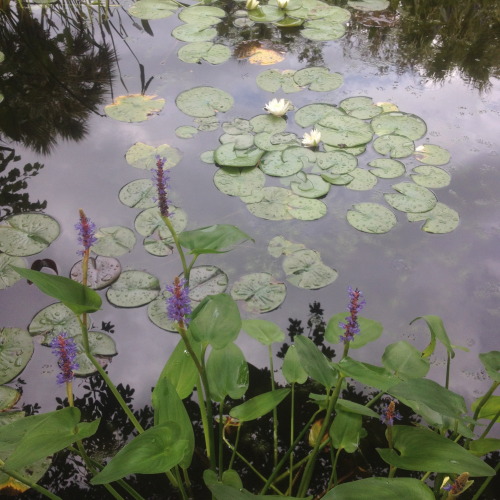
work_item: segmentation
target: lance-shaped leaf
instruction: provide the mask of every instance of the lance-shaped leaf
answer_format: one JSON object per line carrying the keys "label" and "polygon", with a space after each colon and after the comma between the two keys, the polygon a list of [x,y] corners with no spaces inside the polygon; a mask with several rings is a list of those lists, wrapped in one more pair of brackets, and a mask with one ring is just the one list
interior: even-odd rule
{"label": "lance-shaped leaf", "polygon": [[[235,486],[205,479],[205,481],[213,496],[217,500],[271,500],[275,499],[288,500],[300,500],[296,497],[272,495],[263,495],[253,494],[246,490],[235,487]],[[312,500],[312,496],[309,496],[303,500]],[[205,470],[206,473],[211,471]],[[204,474],[205,477],[208,474]]]}
{"label": "lance-shaped leaf", "polygon": [[17,267],[14,267],[15,271],[32,282],[44,293],[59,300],[76,314],[90,312],[94,312],[100,309],[102,302],[101,297],[93,290],[68,278],[63,277]]}
{"label": "lance-shaped leaf", "polygon": [[179,237],[180,244],[185,248],[189,249],[191,254],[222,253],[229,251],[235,245],[247,240],[255,241],[248,235],[235,226],[224,224],[218,224],[189,231],[183,231]]}
{"label": "lance-shaped leaf", "polygon": [[285,335],[283,331],[274,323],[270,321],[257,319],[252,319],[250,320],[243,320],[242,325],[242,329],[249,335],[257,340],[264,345],[270,345],[276,342],[283,342]]}
{"label": "lance-shaped leaf", "polygon": [[242,404],[231,409],[230,416],[241,421],[250,421],[258,418],[266,414],[275,408],[289,393],[291,389],[278,389],[254,397]]}
{"label": "lance-shaped leaf", "polygon": [[342,449],[349,453],[355,452],[358,448],[362,430],[362,419],[361,415],[356,414],[337,409],[337,412],[329,432],[332,439],[332,444],[335,449]]}
{"label": "lance-shaped leaf", "polygon": [[422,353],[412,345],[405,341],[400,341],[387,346],[382,357],[382,363],[387,369],[396,372],[397,375],[403,378],[416,378],[425,377],[430,367],[429,359],[422,357]]}
{"label": "lance-shaped leaf", "polygon": [[[491,396],[481,408],[477,419],[486,419],[493,420],[500,411],[500,396]],[[477,408],[483,397],[479,397],[471,404],[471,409],[475,412]]]}
{"label": "lance-shaped leaf", "polygon": [[470,442],[469,449],[470,452],[477,456],[482,456],[487,454],[493,452],[500,450],[500,439],[492,438],[484,438]]}
{"label": "lance-shaped leaf", "polygon": [[417,317],[410,322],[410,325],[419,319],[424,319],[426,322],[429,328],[431,336],[431,341],[421,354],[425,357],[429,357],[434,352],[437,338],[446,348],[451,358],[454,358],[455,353],[447,334],[442,320],[439,316],[431,315],[427,315],[425,316]]}
{"label": "lance-shaped leaf", "polygon": [[479,354],[479,357],[486,370],[486,371],[491,379],[496,382],[500,382],[500,351],[491,351],[487,353]]}
{"label": "lance-shaped leaf", "polygon": [[310,377],[329,389],[335,385],[337,380],[337,373],[332,365],[313,342],[308,338],[301,335],[298,335],[294,338],[299,358],[304,369]]}
{"label": "lance-shaped leaf", "polygon": [[385,369],[385,368],[354,360],[349,357],[346,357],[339,362],[337,366],[343,374],[356,380],[368,386],[374,387],[380,390],[386,391],[390,387],[397,384],[400,380]]}
{"label": "lance-shaped leaf", "polygon": [[297,383],[302,384],[306,382],[308,377],[307,372],[303,369],[298,355],[297,350],[295,345],[291,345],[288,349],[285,355],[282,367],[282,372],[284,377],[289,384]]}

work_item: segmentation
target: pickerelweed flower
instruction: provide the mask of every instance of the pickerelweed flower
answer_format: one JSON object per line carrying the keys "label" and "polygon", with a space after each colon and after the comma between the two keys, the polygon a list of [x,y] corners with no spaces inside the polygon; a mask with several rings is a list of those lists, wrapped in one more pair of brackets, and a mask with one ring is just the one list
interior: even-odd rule
{"label": "pickerelweed flower", "polygon": [[157,198],[154,200],[157,202],[160,213],[163,217],[169,217],[169,209],[167,193],[168,183],[169,179],[168,174],[164,169],[164,165],[167,159],[158,155],[156,157],[156,168],[152,170],[153,174],[153,181],[156,187],[157,194]]}
{"label": "pickerelweed flower", "polygon": [[397,410],[396,412],[396,404],[393,399],[389,404],[383,407],[383,413],[381,417],[381,421],[388,426],[393,426],[394,419],[399,420],[403,418]]}
{"label": "pickerelweed flower", "polygon": [[259,5],[260,2],[257,0],[246,0],[246,9],[248,10],[252,10],[256,9]]}
{"label": "pickerelweed flower", "polygon": [[468,472],[464,472],[457,477],[454,482],[449,482],[449,477],[445,478],[444,483],[448,483],[444,486],[441,488],[449,492],[448,498],[453,498],[461,494],[466,489],[472,485],[473,481],[469,481],[470,474]]}
{"label": "pickerelweed flower", "polygon": [[170,320],[178,322],[180,327],[183,328],[189,323],[189,316],[191,313],[191,307],[190,303],[189,290],[184,279],[180,279],[179,277],[175,277],[173,284],[166,287],[167,291],[171,294],[167,299],[167,315]]}
{"label": "pickerelweed flower", "polygon": [[279,100],[275,98],[265,105],[264,109],[269,113],[275,116],[280,117],[284,115],[292,108],[292,104],[290,101],[283,99]]}
{"label": "pickerelweed flower", "polygon": [[302,145],[306,147],[314,147],[318,145],[321,139],[321,132],[313,128],[310,133],[304,133],[302,141]]}
{"label": "pickerelweed flower", "polygon": [[349,342],[354,339],[354,335],[359,333],[360,331],[357,317],[360,310],[362,309],[366,302],[363,298],[362,292],[356,288],[354,291],[350,286],[348,292],[351,300],[348,307],[351,315],[345,318],[346,323],[339,322],[339,326],[345,330],[345,334],[340,336],[340,339],[345,343]]}
{"label": "pickerelweed flower", "polygon": [[94,223],[87,217],[81,208],[79,211],[80,221],[75,226],[79,233],[78,238],[79,243],[83,246],[83,250],[80,250],[78,253],[82,255],[86,252],[97,242],[97,238],[95,236],[96,231],[96,227]]}
{"label": "pickerelweed flower", "polygon": [[60,384],[68,383],[72,381],[74,377],[74,371],[78,369],[80,365],[76,362],[77,350],[77,346],[73,338],[68,336],[66,332],[62,332],[51,340],[50,347],[52,348],[52,352],[58,359],[58,366],[61,371],[57,376],[57,382]]}

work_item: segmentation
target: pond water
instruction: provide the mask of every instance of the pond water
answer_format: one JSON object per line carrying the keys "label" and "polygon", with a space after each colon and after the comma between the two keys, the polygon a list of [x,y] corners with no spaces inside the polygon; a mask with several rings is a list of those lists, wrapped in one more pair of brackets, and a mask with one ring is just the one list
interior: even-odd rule
{"label": "pond water", "polygon": [[[66,2],[45,13],[38,7],[0,19],[0,41],[8,71],[3,76],[4,111],[0,110],[0,144],[5,158],[11,149],[22,158],[17,165],[43,163],[37,176],[28,179],[30,202],[47,200],[43,212],[57,219],[62,233],[43,253],[26,258],[28,268],[36,259],[51,259],[65,277],[79,257],[74,225],[81,207],[99,227],[124,226],[133,229],[138,210],[124,206],[117,196],[123,186],[136,179],[149,178],[149,172],[131,167],[124,156],[137,141],[155,147],[166,144],[180,151],[183,157],[170,172],[170,200],[188,214],[187,229],[216,224],[234,224],[253,238],[226,254],[201,256],[198,263],[218,265],[229,277],[229,288],[246,273],[266,272],[287,286],[286,300],[276,310],[260,315],[241,307],[242,317],[270,319],[286,330],[290,318],[307,321],[310,303],[319,302],[327,318],[346,309],[348,286],[361,288],[367,301],[363,314],[384,324],[384,335],[368,349],[355,351],[356,360],[378,363],[387,343],[406,339],[423,349],[429,340],[424,321],[409,324],[415,317],[432,314],[441,316],[453,344],[466,347],[468,352],[458,350],[452,366],[450,387],[470,401],[482,395],[490,383],[476,355],[498,348],[500,309],[500,229],[498,129],[500,111],[499,50],[499,25],[494,16],[495,2],[445,2],[437,9],[432,2],[393,2],[385,11],[365,12],[347,7],[352,14],[343,37],[328,42],[305,39],[298,28],[276,28],[265,22],[248,27],[234,26],[236,6],[216,3],[232,14],[217,27],[216,43],[229,47],[232,56],[222,64],[190,63],[179,60],[177,51],[187,44],[172,37],[172,29],[184,23],[175,15],[145,22],[126,13],[131,1],[112,7],[109,21],[99,25],[96,12],[79,26],[78,15]],[[459,213],[459,226],[445,234],[431,234],[421,229],[423,222],[408,222],[405,212],[394,210],[398,223],[386,234],[371,234],[355,229],[345,217],[355,203],[380,203],[391,209],[382,196],[396,183],[411,181],[412,168],[422,164],[415,157],[401,158],[407,173],[396,179],[380,179],[372,189],[356,190],[334,185],[323,199],[328,213],[317,220],[267,220],[253,216],[241,200],[218,191],[213,180],[218,167],[200,160],[201,153],[217,149],[223,130],[200,131],[191,138],[179,138],[177,127],[198,125],[175,105],[179,93],[198,86],[212,86],[231,94],[235,104],[226,112],[215,115],[220,123],[263,115],[263,106],[274,97],[290,99],[296,110],[314,102],[337,106],[343,99],[361,96],[397,105],[401,111],[419,116],[427,124],[427,132],[414,145],[436,145],[449,151],[452,159],[440,167],[452,177],[448,185],[432,189],[439,201]],[[118,353],[107,367],[112,380],[135,389],[133,404],[137,410],[150,403],[150,391],[178,337],[157,327],[148,318],[146,307],[117,309],[104,299],[102,310],[92,315],[93,325],[111,322]],[[268,254],[268,244],[276,235],[319,252],[323,263],[338,271],[337,279],[323,288],[309,291],[287,282],[281,259]],[[55,383],[56,366],[49,349],[39,344],[37,336],[34,356],[23,373],[9,385],[23,387],[18,406],[39,404],[43,411],[54,410],[65,391]],[[324,67],[343,76],[343,84],[333,91],[268,92],[255,83],[258,76],[269,69],[297,71],[307,67]],[[23,280],[0,292],[2,326],[27,328],[37,311],[54,302]],[[109,118],[103,108],[121,95],[142,93],[166,100],[162,110],[141,123],[126,123]],[[155,257],[145,251],[138,233],[135,248],[119,257],[122,268],[147,271],[157,277],[164,288],[182,269],[177,255]],[[267,366],[267,349],[243,334],[237,340],[248,361],[258,367]],[[446,353],[443,347],[433,355],[430,376],[443,383]],[[360,168],[379,156],[371,143],[358,158]],[[311,128],[300,127],[289,112],[285,130],[301,136]],[[76,396],[88,393],[87,379],[76,380]],[[286,187],[279,177],[266,177],[266,186]],[[3,190],[1,202],[4,217],[9,204]],[[251,55],[258,48],[266,66]],[[53,54],[45,63],[42,50]],[[94,42],[110,48],[100,52]],[[332,3],[346,8],[346,1]]]}

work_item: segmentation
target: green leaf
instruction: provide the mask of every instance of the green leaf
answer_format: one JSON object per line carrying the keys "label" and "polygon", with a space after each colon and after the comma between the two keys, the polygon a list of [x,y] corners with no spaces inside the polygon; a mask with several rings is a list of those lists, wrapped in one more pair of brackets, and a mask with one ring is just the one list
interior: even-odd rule
{"label": "green leaf", "polygon": [[430,233],[439,234],[449,233],[458,227],[459,221],[459,214],[454,210],[442,203],[437,202],[434,208],[426,212],[420,213],[407,213],[408,222],[425,221],[421,228],[422,230]]}
{"label": "green leaf", "polygon": [[[294,73],[293,78],[297,85],[301,87],[307,87],[312,91],[318,91],[323,92],[332,91],[340,87],[343,83],[343,76],[339,73],[330,73],[329,69],[325,67],[309,67],[297,71]],[[330,25],[330,29],[341,30],[343,29],[336,26]],[[309,27],[311,23],[305,23]]]}
{"label": "green leaf", "polygon": [[44,293],[59,300],[76,314],[98,311],[102,304],[102,299],[95,291],[87,287],[68,278],[63,277],[17,267],[14,267],[15,271],[25,278],[31,281]]}
{"label": "green leaf", "polygon": [[[207,24],[209,21],[211,25],[221,21],[221,18],[225,17],[226,13],[223,9],[212,6],[196,5],[190,7],[184,8],[179,14],[179,19],[186,23],[190,23],[200,25]],[[213,18],[216,18],[215,23]],[[209,19],[207,22],[207,18]]]}
{"label": "green leaf", "polygon": [[192,320],[189,326],[189,330],[195,339],[200,342],[209,344],[216,349],[222,349],[228,344],[236,339],[241,329],[241,317],[237,306],[233,299],[227,294],[220,294],[207,297],[201,303],[192,313]]}
{"label": "green leaf", "polygon": [[355,452],[358,448],[362,430],[362,419],[361,415],[344,411],[338,408],[329,433],[332,439],[332,444],[335,449],[342,449],[349,453]]}
{"label": "green leaf", "polygon": [[295,344],[300,361],[303,368],[310,377],[329,389],[335,385],[337,381],[337,373],[330,361],[324,356],[312,340],[302,335],[297,335],[294,339]]}
{"label": "green leaf", "polygon": [[301,364],[300,359],[297,352],[296,346],[292,344],[288,348],[283,361],[282,369],[282,373],[286,380],[290,384],[297,383],[302,384],[306,382],[308,377],[307,372],[303,368]]}
{"label": "green leaf", "polygon": [[[178,164],[182,157],[181,152],[177,149],[166,144],[163,144],[157,147],[154,147],[141,142],[137,142],[128,149],[125,157],[128,164],[135,168],[150,171],[156,168],[156,156],[164,157],[166,160],[164,165],[164,169],[169,169]],[[154,195],[156,198],[157,194]]]}
{"label": "green leaf", "polygon": [[393,134],[388,134],[377,138],[373,143],[373,147],[380,155],[388,155],[392,158],[402,158],[410,156],[414,151],[414,142],[404,136]]}
{"label": "green leaf", "polygon": [[294,117],[297,124],[303,128],[310,127],[316,124],[321,120],[331,115],[334,116],[345,116],[345,112],[331,104],[323,103],[312,103],[304,106],[296,111]]}
{"label": "green leaf", "polygon": [[449,162],[451,156],[449,152],[445,149],[439,146],[435,145],[426,144],[417,147],[414,154],[415,158],[421,162],[430,165],[444,165]]}
{"label": "green leaf", "polygon": [[[256,79],[257,85],[264,90],[270,92],[276,92],[281,89],[286,93],[294,93],[302,90],[293,79],[295,72],[294,70],[285,70],[281,71],[276,69],[272,69],[263,72],[258,75]],[[299,24],[303,24],[301,20]]]}
{"label": "green leaf", "polygon": [[292,192],[302,197],[309,198],[320,198],[326,196],[332,186],[318,175],[301,173],[293,178],[298,180],[297,181],[292,181],[290,185]]}
{"label": "green leaf", "polygon": [[284,11],[275,6],[267,5],[260,5],[255,9],[248,11],[248,15],[251,20],[255,22],[274,22],[282,20],[285,16]]}
{"label": "green leaf", "polygon": [[358,161],[356,157],[352,154],[340,151],[333,151],[329,152],[316,152],[316,161],[317,165],[321,170],[322,172],[332,174],[345,174],[351,172],[357,167]]}
{"label": "green leaf", "polygon": [[13,285],[21,279],[20,275],[14,271],[13,267],[19,267],[26,268],[26,263],[24,258],[11,256],[5,253],[0,253],[0,290],[5,289]]}
{"label": "green leaf", "polygon": [[380,415],[372,410],[366,406],[344,399],[338,399],[336,404],[336,408],[340,408],[345,412],[354,413],[360,415],[371,417],[379,419]]}
{"label": "green leaf", "polygon": [[202,86],[193,88],[182,92],[176,97],[176,106],[184,113],[193,117],[209,117],[214,116],[219,112],[227,112],[233,105],[234,101],[231,95],[224,91],[213,87]]}
{"label": "green leaf", "polygon": [[[360,334],[355,335],[354,339],[350,344],[350,349],[356,349],[365,345],[378,339],[382,333],[383,327],[381,323],[377,321],[359,316],[358,317],[358,322],[360,329]],[[337,344],[343,342],[339,337],[345,335],[345,330],[339,326],[339,323],[345,323],[347,315],[348,317],[350,312],[344,312],[333,315],[328,321],[325,332],[325,339],[332,344]]]}
{"label": "green leaf", "polygon": [[373,134],[369,124],[357,118],[345,115],[338,115],[331,114],[321,119],[317,124],[317,128],[321,133],[321,140],[326,144],[338,147],[352,147],[366,144],[372,140]]}
{"label": "green leaf", "polygon": [[394,134],[406,137],[412,141],[418,140],[424,136],[427,130],[427,127],[424,121],[420,118],[418,116],[401,112],[390,112],[386,113],[383,113],[374,118],[371,123],[371,127],[378,136],[390,134]]}
{"label": "green leaf", "polygon": [[412,169],[415,173],[410,175],[411,179],[417,184],[429,188],[440,188],[445,187],[449,185],[451,180],[451,176],[444,170],[440,168],[426,165],[416,167]]}
{"label": "green leaf", "polygon": [[[216,481],[211,481],[207,479],[208,473],[212,471],[205,470],[204,479],[213,496],[217,500],[278,500],[276,499],[285,500],[299,500],[297,497],[272,495],[261,495],[253,494],[244,489],[237,488],[229,484],[223,484]],[[304,499],[307,500],[312,500],[312,495]]]}
{"label": "green leaf", "polygon": [[264,187],[266,180],[264,173],[259,168],[253,167],[236,169],[229,167],[218,168],[214,176],[214,184],[222,193],[232,196],[237,196],[239,197],[250,196]]}
{"label": "green leaf", "polygon": [[287,389],[277,389],[254,397],[238,406],[234,407],[230,410],[230,416],[237,419],[242,422],[250,421],[259,418],[273,410],[279,403],[283,401],[290,392],[290,389],[286,388]]}
{"label": "green leaf", "polygon": [[424,471],[433,471],[438,473],[457,474],[467,471],[472,476],[492,476],[496,473],[492,468],[459,445],[433,431],[420,427],[394,426],[392,430],[394,447],[399,453],[390,449],[376,449],[384,461],[395,467],[407,470]]}
{"label": "green leaf", "polygon": [[372,167],[374,167],[369,169],[372,174],[380,178],[395,178],[405,174],[406,170],[405,165],[401,162],[397,160],[390,159],[384,158],[380,158],[372,161],[367,164]]}
{"label": "green leaf", "polygon": [[228,251],[235,245],[247,240],[255,241],[251,237],[235,226],[226,224],[218,224],[189,231],[183,231],[179,236],[180,243],[184,248],[188,248],[191,254],[196,255],[210,253],[223,253]]}
{"label": "green leaf", "polygon": [[[211,40],[217,36],[217,30],[210,25],[215,24],[211,22],[207,25],[185,24],[178,26],[172,30],[172,36],[181,41],[188,42],[206,42]],[[215,21],[219,21],[218,19],[210,18]],[[194,116],[200,116],[199,114]]]}
{"label": "green leaf", "polygon": [[128,13],[135,17],[148,20],[166,18],[174,14],[179,7],[179,4],[171,0],[138,0],[128,9]]}
{"label": "green leaf", "polygon": [[316,199],[309,199],[298,196],[292,193],[288,201],[287,209],[290,215],[299,220],[316,220],[326,215],[327,211],[327,207],[325,203]]}
{"label": "green leaf", "polygon": [[306,248],[305,245],[286,240],[283,236],[276,236],[269,242],[268,249],[269,254],[277,259],[283,255],[289,255],[299,250],[302,250]]}
{"label": "green leaf", "polygon": [[340,39],[346,33],[346,27],[340,23],[332,22],[327,18],[321,19],[307,21],[304,25],[304,29],[301,30],[301,34],[304,38],[315,41],[328,41]]}
{"label": "green leaf", "polygon": [[[478,416],[478,419],[487,419],[492,420],[500,411],[500,396],[491,396],[482,407]],[[471,406],[471,410],[475,412],[478,405],[482,399],[482,397],[475,399]]]}
{"label": "green leaf", "polygon": [[485,438],[481,439],[470,441],[469,448],[470,452],[477,456],[482,456],[492,452],[499,451],[500,449],[500,439],[492,438]]}
{"label": "green leaf", "polygon": [[180,126],[175,129],[176,136],[183,139],[189,139],[193,137],[198,133],[198,129],[192,126]]}
{"label": "green leaf", "polygon": [[347,221],[355,228],[363,232],[375,234],[382,234],[391,230],[397,223],[396,216],[388,209],[384,206],[376,203],[359,203],[352,206],[352,209],[348,210],[347,215]]}
{"label": "green leaf", "polygon": [[419,213],[423,212],[427,212],[436,206],[437,200],[433,192],[422,186],[419,186],[413,183],[402,182],[391,187],[400,194],[387,193],[383,195],[387,202],[396,209],[405,212]]}
{"label": "green leaf", "polygon": [[254,146],[244,150],[239,150],[235,148],[235,144],[231,142],[223,144],[216,149],[214,153],[214,160],[219,166],[223,167],[238,168],[253,167],[258,164],[259,160],[266,153],[261,149]]}
{"label": "green leaf", "polygon": [[[90,257],[87,264],[87,286],[95,290],[99,290],[107,287],[117,280],[121,273],[122,269],[120,263],[116,258],[97,256],[96,258]],[[73,265],[70,272],[70,278],[75,281],[82,283],[83,279],[83,271],[82,267],[83,259]]]}
{"label": "green leaf", "polygon": [[479,354],[479,358],[481,362],[484,366],[488,375],[492,380],[496,382],[500,382],[500,351],[489,351],[491,352]]}
{"label": "green leaf", "polygon": [[96,234],[97,242],[92,247],[92,251],[98,255],[109,257],[118,257],[130,252],[136,244],[136,238],[134,232],[129,228],[121,226],[101,227]]}
{"label": "green leaf", "polygon": [[159,113],[163,108],[165,104],[165,100],[161,98],[157,99],[154,95],[132,94],[117,97],[113,103],[105,106],[104,111],[109,117],[122,122],[142,122]]}
{"label": "green leaf", "polygon": [[430,364],[428,359],[422,357],[422,353],[408,342],[404,341],[400,341],[387,346],[382,357],[382,363],[387,369],[396,372],[396,375],[405,378],[416,378],[425,377],[429,370]]}
{"label": "green leaf", "polygon": [[27,330],[16,328],[0,328],[0,385],[10,382],[22,372],[32,357],[34,349],[33,341]]}
{"label": "green leaf", "polygon": [[370,119],[382,113],[382,108],[374,104],[372,98],[368,97],[361,96],[357,97],[353,97],[342,100],[339,104],[339,107],[345,111],[348,115],[353,116],[357,118],[364,119]]}
{"label": "green leaf", "polygon": [[446,331],[442,320],[439,316],[433,315],[427,315],[425,316],[417,317],[410,322],[410,325],[419,319],[424,319],[429,329],[431,337],[431,340],[428,346],[422,351],[423,357],[429,357],[434,351],[437,338],[446,348],[451,358],[454,358],[455,354]]}
{"label": "green leaf", "polygon": [[207,361],[206,369],[210,390],[210,395],[213,400],[222,403],[227,395],[234,399],[240,399],[246,393],[249,383],[249,373],[248,366],[243,353],[237,345],[232,342],[220,349],[214,349],[211,351]]}
{"label": "green leaf", "polygon": [[400,379],[388,372],[385,368],[353,360],[349,357],[347,357],[338,362],[338,368],[343,374],[356,380],[370,387],[374,387],[380,390],[385,391],[400,382]]}
{"label": "green leaf", "polygon": [[347,189],[359,191],[364,191],[371,190],[376,185],[378,181],[377,177],[370,173],[370,172],[360,168],[357,168],[351,171],[347,174],[353,178],[346,186]]}
{"label": "green leaf", "polygon": [[3,411],[9,410],[18,402],[22,394],[17,390],[8,386],[0,386],[0,412],[5,412]]}
{"label": "green leaf", "polygon": [[122,272],[118,279],[107,291],[106,295],[109,302],[113,305],[126,308],[139,307],[148,304],[157,297],[160,292],[160,285],[158,280],[155,276],[143,271],[130,270]]}
{"label": "green leaf", "polygon": [[249,335],[264,345],[270,345],[277,342],[284,342],[285,335],[281,328],[271,321],[256,319],[242,320],[242,329]]}
{"label": "green leaf", "polygon": [[349,0],[347,5],[357,10],[368,12],[384,10],[388,8],[390,4],[389,0]]}
{"label": "green leaf", "polygon": [[284,301],[286,294],[286,288],[284,284],[275,280],[271,274],[267,273],[251,273],[244,276],[234,283],[231,294],[234,300],[244,300],[248,310],[263,313],[276,309]]}
{"label": "green leaf", "polygon": [[271,134],[282,132],[286,129],[287,124],[286,120],[282,117],[275,116],[270,114],[262,114],[254,117],[250,120],[250,124],[252,128],[254,133],[267,132]]}
{"label": "green leaf", "polygon": [[[114,339],[110,336],[102,332],[90,331],[89,330],[88,335],[89,346],[91,354],[97,357],[109,358],[113,356],[117,355],[116,345]],[[78,369],[74,370],[74,374],[81,376],[89,376],[97,371],[94,365],[85,353],[83,342],[83,334],[74,335],[73,339],[77,345],[77,351],[76,362],[80,365]]]}
{"label": "green leaf", "polygon": [[319,253],[313,250],[305,249],[298,250],[289,255],[284,258],[282,266],[287,276],[287,280],[295,286],[306,289],[318,289],[327,286],[337,279],[338,275],[337,271],[326,265],[322,261]]}
{"label": "green leaf", "polygon": [[176,422],[168,422],[149,429],[136,437],[117,453],[112,459],[90,482],[94,485],[103,484],[118,480],[128,475],[137,473],[148,474],[164,473],[182,462],[188,452],[189,443],[184,439],[179,439],[180,427]]}

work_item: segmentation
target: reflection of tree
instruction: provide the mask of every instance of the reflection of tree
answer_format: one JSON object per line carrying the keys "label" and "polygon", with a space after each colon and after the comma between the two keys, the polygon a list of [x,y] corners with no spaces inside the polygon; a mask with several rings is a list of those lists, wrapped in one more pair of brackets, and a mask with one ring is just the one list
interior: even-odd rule
{"label": "reflection of tree", "polygon": [[4,98],[0,108],[0,134],[5,138],[21,142],[38,152],[48,153],[60,138],[68,140],[81,140],[86,134],[86,120],[102,101],[112,78],[112,67],[115,59],[107,46],[97,44],[82,20],[72,20],[71,24],[55,23],[47,18],[36,19],[30,9],[19,7],[17,11],[0,11],[0,50],[6,55],[5,60],[0,66],[0,84]]}
{"label": "reflection of tree", "polygon": [[37,175],[39,171],[44,165],[37,162],[24,165],[22,173],[19,168],[15,167],[6,172],[8,166],[11,161],[18,162],[21,157],[15,155],[15,151],[0,147],[0,221],[9,215],[24,212],[42,210],[46,208],[47,202],[43,201],[30,202],[28,193],[24,192],[19,192],[27,189],[27,181],[29,178]]}

